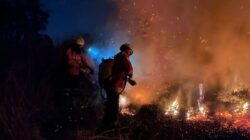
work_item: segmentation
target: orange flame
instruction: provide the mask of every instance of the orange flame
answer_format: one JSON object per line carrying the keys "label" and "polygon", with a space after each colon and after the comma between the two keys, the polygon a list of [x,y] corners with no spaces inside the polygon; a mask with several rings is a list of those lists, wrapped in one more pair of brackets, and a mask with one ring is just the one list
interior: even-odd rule
{"label": "orange flame", "polygon": [[128,92],[128,97],[130,100],[130,102],[136,105],[142,105],[149,104],[153,102],[152,93],[150,89],[140,86],[138,86],[128,89],[127,94]]}

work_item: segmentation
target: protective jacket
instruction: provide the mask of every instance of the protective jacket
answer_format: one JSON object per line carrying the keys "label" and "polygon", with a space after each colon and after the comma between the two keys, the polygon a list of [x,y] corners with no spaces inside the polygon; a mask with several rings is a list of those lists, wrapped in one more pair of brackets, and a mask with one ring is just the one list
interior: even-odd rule
{"label": "protective jacket", "polygon": [[66,52],[66,66],[67,64],[66,72],[67,74],[77,76],[75,75],[79,75],[81,71],[81,69],[86,69],[86,68],[90,70],[91,71],[93,71],[93,67],[94,67],[92,62],[91,61],[87,56],[88,55],[86,55],[81,52],[74,51],[72,48],[69,48]]}
{"label": "protective jacket", "polygon": [[129,56],[124,52],[119,52],[114,58],[114,62],[112,72],[112,83],[111,83],[114,90],[119,93],[123,91],[126,85],[128,75],[130,77],[132,77],[133,73],[133,68],[131,63],[129,59]]}

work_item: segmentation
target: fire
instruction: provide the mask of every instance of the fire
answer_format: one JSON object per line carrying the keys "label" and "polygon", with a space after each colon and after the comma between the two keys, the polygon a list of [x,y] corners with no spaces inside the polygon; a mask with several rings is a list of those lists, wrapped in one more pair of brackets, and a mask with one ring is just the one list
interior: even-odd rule
{"label": "fire", "polygon": [[234,109],[234,113],[238,115],[239,116],[244,115],[248,112],[249,108],[249,103],[247,102],[243,103],[245,104],[241,104],[235,107],[237,108]]}
{"label": "fire", "polygon": [[192,107],[191,109],[187,111],[186,116],[187,120],[190,120],[192,118],[190,117],[194,115],[194,111]]}
{"label": "fire", "polygon": [[249,114],[249,108],[248,110],[249,103],[247,102],[243,103],[245,104],[239,105],[236,108],[236,109],[231,112],[227,111],[220,112],[216,112],[215,116],[216,118],[217,119],[221,121],[222,128],[223,127],[227,127],[233,129],[238,129],[249,130],[250,128],[250,118],[248,112]]}
{"label": "fire", "polygon": [[215,116],[216,118],[216,119],[220,120],[221,124],[221,126],[225,128],[225,127],[227,128],[236,129],[249,130],[250,128],[250,120],[249,116],[248,116],[241,114],[235,113],[231,113],[227,111],[223,111],[225,112],[217,112]]}
{"label": "fire", "polygon": [[176,98],[174,102],[170,105],[169,105],[165,111],[165,115],[170,115],[177,116],[179,113],[179,106],[177,98]]}
{"label": "fire", "polygon": [[233,116],[230,112],[226,111],[222,111],[224,112],[217,112],[215,113],[215,117],[221,119],[231,120],[233,117]]}
{"label": "fire", "polygon": [[128,93],[127,95],[131,102],[132,103],[136,105],[143,105],[152,103],[153,99],[154,99],[151,90],[145,86],[146,87],[139,85],[136,86],[130,89],[128,89],[127,93]]}
{"label": "fire", "polygon": [[120,95],[119,98],[119,107],[122,108],[128,106],[130,102],[129,101],[127,97],[123,95]]}
{"label": "fire", "polygon": [[199,98],[197,102],[198,104],[198,108],[199,109],[195,110],[192,108],[187,111],[186,118],[189,121],[209,121],[207,114],[208,111],[207,108],[204,103],[204,86],[201,82],[199,85]]}
{"label": "fire", "polygon": [[150,89],[149,90],[146,86],[138,85],[132,88],[129,88],[124,94],[120,95],[119,100],[120,113],[123,115],[127,115],[134,116],[136,111],[129,107],[131,105],[135,105],[139,106],[147,104],[150,104],[153,100],[151,93],[152,93]]}
{"label": "fire", "polygon": [[232,126],[232,128],[236,129],[240,129],[249,130],[250,128],[250,119],[249,121],[250,118],[248,117],[238,117],[240,118],[236,118],[233,123]]}
{"label": "fire", "polygon": [[193,108],[189,109],[186,114],[186,120],[189,121],[210,121],[210,120],[207,115],[207,111],[206,107],[202,106],[197,109],[199,110],[194,110]]}
{"label": "fire", "polygon": [[124,95],[120,95],[119,98],[119,102],[120,112],[122,115],[126,115],[133,116],[135,115],[135,111],[131,110],[128,106],[130,105],[130,101],[129,101],[128,97],[127,97]]}
{"label": "fire", "polygon": [[199,97],[198,101],[199,113],[203,116],[205,116],[207,112],[205,108],[205,106],[203,102],[204,102],[204,86],[201,82],[201,84],[199,84]]}
{"label": "fire", "polygon": [[135,111],[134,111],[127,107],[123,108],[121,108],[120,112],[122,115],[126,115],[133,116],[135,115]]}
{"label": "fire", "polygon": [[249,103],[247,102],[243,104],[243,112],[245,115],[248,111],[249,107]]}
{"label": "fire", "polygon": [[[205,99],[205,90],[204,86],[201,82],[198,86],[198,98],[196,101],[196,107],[190,105],[188,108],[183,108],[181,96],[178,92],[176,98],[166,104],[166,100],[159,103],[165,105],[163,108],[164,114],[168,116],[172,116],[175,118],[181,114],[182,108],[184,112],[186,110],[186,117],[182,118],[189,122],[218,122],[222,128],[231,129],[242,129],[250,132],[250,114],[249,109],[250,103],[245,99],[239,98],[239,102],[233,102],[230,105],[223,108],[223,111],[218,111],[213,114],[208,115],[209,109],[209,104],[206,104]],[[138,106],[152,103],[153,100],[151,92],[146,88],[141,86],[127,91],[128,94],[121,95],[119,104],[120,108],[120,112],[122,115],[135,116],[136,112],[130,105],[134,105]],[[243,90],[237,90],[239,93]],[[236,92],[236,90],[231,90],[234,92]]]}

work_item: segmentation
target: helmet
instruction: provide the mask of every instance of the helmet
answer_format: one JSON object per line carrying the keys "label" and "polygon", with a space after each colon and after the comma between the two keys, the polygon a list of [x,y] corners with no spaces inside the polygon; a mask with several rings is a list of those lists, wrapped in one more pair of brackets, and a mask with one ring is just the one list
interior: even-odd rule
{"label": "helmet", "polygon": [[126,43],[124,44],[122,44],[120,48],[120,51],[124,51],[122,52],[129,50],[133,51],[131,47],[130,48],[130,44]]}
{"label": "helmet", "polygon": [[129,56],[133,54],[133,51],[131,47],[130,48],[130,44],[126,43],[122,45],[121,44],[120,51],[128,53]]}
{"label": "helmet", "polygon": [[79,47],[80,48],[82,48],[84,46],[85,42],[84,38],[80,36],[77,36],[73,38],[73,43]]}

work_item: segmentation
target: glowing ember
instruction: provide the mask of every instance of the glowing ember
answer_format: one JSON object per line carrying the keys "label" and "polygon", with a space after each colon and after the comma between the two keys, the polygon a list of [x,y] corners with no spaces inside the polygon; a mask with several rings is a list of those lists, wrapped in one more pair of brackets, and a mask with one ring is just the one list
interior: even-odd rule
{"label": "glowing ember", "polygon": [[235,120],[232,125],[232,128],[236,129],[240,129],[247,130],[249,131],[250,127],[250,122],[249,118],[245,117],[240,117],[236,119]]}
{"label": "glowing ember", "polygon": [[222,112],[216,112],[215,115],[216,118],[221,119],[231,120],[233,116],[232,115],[230,112],[226,111]]}
{"label": "glowing ember", "polygon": [[237,106],[237,111],[234,110],[233,112],[226,111],[222,112],[216,112],[215,116],[216,118],[216,119],[220,120],[221,124],[221,125],[223,128],[240,129],[244,130],[249,131],[250,127],[250,123],[249,116],[247,116],[248,110],[248,104],[246,101],[239,109],[239,106]]}
{"label": "glowing ember", "polygon": [[132,111],[130,108],[126,107],[127,108],[122,108],[120,112],[122,115],[126,115],[133,116],[135,115],[135,111]]}

